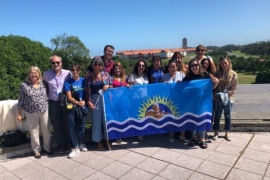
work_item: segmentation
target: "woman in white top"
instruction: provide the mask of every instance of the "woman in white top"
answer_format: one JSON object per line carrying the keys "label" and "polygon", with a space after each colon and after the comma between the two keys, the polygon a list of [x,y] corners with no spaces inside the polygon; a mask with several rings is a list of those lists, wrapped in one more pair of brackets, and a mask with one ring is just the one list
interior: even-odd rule
{"label": "woman in white top", "polygon": [[[171,59],[168,64],[168,71],[170,71],[162,76],[162,81],[168,83],[173,83],[180,82],[184,79],[185,75],[184,72],[180,71],[177,71],[177,61],[175,59]],[[183,130],[180,134],[179,138],[185,142],[190,142],[186,139],[185,135],[185,133]],[[170,142],[174,142],[174,133],[171,132],[169,135],[169,140]]]}
{"label": "woman in white top", "polygon": [[147,73],[147,65],[146,61],[142,60],[139,60],[135,65],[132,73],[129,77],[128,79],[128,83],[131,85],[140,85],[147,84],[149,83]]}
{"label": "woman in white top", "polygon": [[[138,60],[134,67],[132,74],[130,75],[128,79],[128,83],[130,86],[135,85],[141,85],[148,84],[149,82],[147,72],[147,65],[146,61],[142,60]],[[144,140],[143,136],[138,136],[138,138],[141,142],[142,141]]]}

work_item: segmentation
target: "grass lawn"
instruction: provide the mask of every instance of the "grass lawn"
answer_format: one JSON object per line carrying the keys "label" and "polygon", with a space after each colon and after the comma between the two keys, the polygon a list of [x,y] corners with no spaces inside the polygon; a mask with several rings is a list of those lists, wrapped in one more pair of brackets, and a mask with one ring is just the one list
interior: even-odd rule
{"label": "grass lawn", "polygon": [[237,73],[238,75],[238,83],[241,84],[251,84],[255,83],[256,74],[251,74],[241,73]]}
{"label": "grass lawn", "polygon": [[233,54],[237,56],[241,56],[247,58],[251,57],[255,58],[259,58],[261,56],[257,55],[249,55],[244,53],[240,53],[242,52],[238,50],[239,51],[232,51],[232,55]]}

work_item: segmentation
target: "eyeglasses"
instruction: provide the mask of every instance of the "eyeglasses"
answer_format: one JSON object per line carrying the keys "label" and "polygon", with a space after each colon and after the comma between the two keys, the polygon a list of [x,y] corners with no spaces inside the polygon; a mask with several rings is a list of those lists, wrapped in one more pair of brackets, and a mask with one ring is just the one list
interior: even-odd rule
{"label": "eyeglasses", "polygon": [[76,72],[74,71],[78,72],[80,70],[78,69],[72,69],[73,72]]}
{"label": "eyeglasses", "polygon": [[145,67],[145,65],[139,64],[138,67]]}
{"label": "eyeglasses", "polygon": [[204,50],[198,49],[197,52],[204,52]]}
{"label": "eyeglasses", "polygon": [[97,66],[102,67],[104,65],[100,64],[96,64],[93,66]]}
{"label": "eyeglasses", "polygon": [[200,66],[198,65],[200,64],[191,64],[190,66],[191,68],[196,67]]}
{"label": "eyeglasses", "polygon": [[109,50],[105,50],[109,53],[112,53],[113,55],[114,51]]}
{"label": "eyeglasses", "polygon": [[60,62],[56,61],[55,62],[51,62],[52,65],[56,64],[60,64]]}

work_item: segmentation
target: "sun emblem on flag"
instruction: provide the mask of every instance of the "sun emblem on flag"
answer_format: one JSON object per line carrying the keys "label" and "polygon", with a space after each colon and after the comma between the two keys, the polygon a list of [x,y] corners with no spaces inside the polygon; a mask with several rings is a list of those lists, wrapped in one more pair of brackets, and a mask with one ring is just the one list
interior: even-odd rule
{"label": "sun emblem on flag", "polygon": [[161,118],[163,115],[167,114],[171,114],[177,117],[178,116],[180,116],[180,113],[173,101],[164,96],[163,97],[159,96],[154,96],[151,98],[149,98],[141,104],[141,107],[139,108],[138,119],[141,119],[147,116],[152,116],[157,118]]}

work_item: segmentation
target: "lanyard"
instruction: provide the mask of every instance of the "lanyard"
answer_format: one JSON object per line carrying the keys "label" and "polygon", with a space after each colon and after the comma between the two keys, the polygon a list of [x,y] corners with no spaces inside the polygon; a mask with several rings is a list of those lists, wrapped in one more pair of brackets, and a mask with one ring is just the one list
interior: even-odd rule
{"label": "lanyard", "polygon": [[62,74],[60,70],[60,74],[58,77],[54,71],[53,70],[54,77],[57,87],[58,90],[59,86],[60,82],[59,82],[62,76]]}

